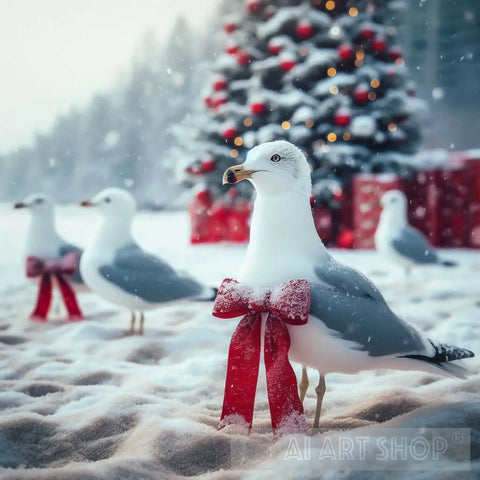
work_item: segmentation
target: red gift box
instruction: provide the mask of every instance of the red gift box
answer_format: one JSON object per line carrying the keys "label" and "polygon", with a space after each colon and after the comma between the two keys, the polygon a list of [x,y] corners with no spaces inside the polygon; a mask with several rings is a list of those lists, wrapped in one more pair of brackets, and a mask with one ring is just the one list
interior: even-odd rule
{"label": "red gift box", "polygon": [[374,248],[374,236],[382,209],[380,201],[384,193],[392,189],[404,190],[404,185],[401,178],[394,174],[361,174],[355,176],[353,182],[353,215],[354,237],[353,244],[354,248],[369,249]]}
{"label": "red gift box", "polygon": [[324,244],[328,244],[332,239],[333,230],[332,225],[332,213],[330,209],[325,207],[314,207],[312,210],[313,220],[314,218],[314,224],[319,236]]}
{"label": "red gift box", "polygon": [[465,169],[469,196],[468,207],[466,210],[466,244],[473,248],[480,248],[480,151],[473,152],[465,163]]}
{"label": "red gift box", "polygon": [[212,241],[212,235],[210,229],[209,214],[209,210],[212,205],[212,198],[211,193],[207,190],[202,190],[196,194],[189,207],[189,211],[191,223],[191,236],[190,240],[192,244],[209,242]]}
{"label": "red gift box", "polygon": [[227,195],[228,199],[227,201],[229,208],[229,212],[227,220],[227,234],[225,239],[234,242],[243,243],[249,241],[250,226],[249,222],[252,208],[251,203],[249,200],[239,195],[237,191],[233,188],[229,190]]}

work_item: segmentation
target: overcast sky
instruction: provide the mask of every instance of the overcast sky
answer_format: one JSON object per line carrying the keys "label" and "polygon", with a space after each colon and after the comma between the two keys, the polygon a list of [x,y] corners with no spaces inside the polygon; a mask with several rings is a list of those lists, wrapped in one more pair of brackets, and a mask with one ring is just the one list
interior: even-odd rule
{"label": "overcast sky", "polygon": [[116,74],[122,71],[127,65],[144,32],[152,28],[160,38],[168,33],[177,16],[182,13],[194,25],[198,25],[214,12],[218,0],[0,0],[0,154],[32,141],[34,131],[48,128],[56,114],[67,111],[72,105],[83,105],[96,91],[101,91],[112,84]]}

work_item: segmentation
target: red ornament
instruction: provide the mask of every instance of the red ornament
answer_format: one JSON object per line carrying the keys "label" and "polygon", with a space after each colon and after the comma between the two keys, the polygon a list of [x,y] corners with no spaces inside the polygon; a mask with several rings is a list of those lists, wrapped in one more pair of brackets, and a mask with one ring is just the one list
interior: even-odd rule
{"label": "red ornament", "polygon": [[227,194],[230,199],[235,199],[239,194],[238,190],[234,187],[230,187],[228,191],[228,194]]}
{"label": "red ornament", "polygon": [[227,103],[227,98],[225,94],[218,94],[216,95],[215,95],[212,101],[212,106],[213,108],[217,108]]}
{"label": "red ornament", "polygon": [[353,57],[353,49],[351,45],[347,43],[344,43],[338,47],[337,53],[340,60],[343,61],[348,61],[352,59]]}
{"label": "red ornament", "polygon": [[224,31],[228,34],[234,32],[236,29],[236,24],[232,22],[228,22],[224,24]]}
{"label": "red ornament", "polygon": [[337,202],[342,202],[344,199],[344,194],[343,190],[339,189],[336,189],[332,194],[332,199]]}
{"label": "red ornament", "polygon": [[314,33],[314,28],[310,21],[308,20],[302,20],[297,24],[296,31],[297,33],[300,38],[305,39],[312,37]]}
{"label": "red ornament", "polygon": [[187,166],[185,169],[185,172],[189,174],[194,176],[201,175],[204,173],[202,168],[200,164],[199,163],[195,163],[195,164]]}
{"label": "red ornament", "polygon": [[259,1],[257,0],[249,0],[246,5],[247,9],[250,13],[257,14],[260,12],[261,6]]}
{"label": "red ornament", "polygon": [[397,46],[392,46],[388,52],[388,56],[389,60],[394,61],[402,57],[403,56],[403,52],[401,48]]}
{"label": "red ornament", "polygon": [[266,113],[267,111],[267,106],[265,102],[263,101],[255,101],[250,104],[250,109],[252,114],[256,115],[260,115]]}
{"label": "red ornament", "polygon": [[374,28],[371,24],[363,24],[360,30],[360,35],[363,40],[367,40],[368,41],[373,40],[374,36],[375,36],[376,32]]}
{"label": "red ornament", "polygon": [[228,45],[227,46],[225,50],[228,55],[234,55],[238,53],[239,49],[238,45],[232,43]]}
{"label": "red ornament", "polygon": [[271,55],[278,55],[282,49],[282,46],[274,41],[272,39],[268,44],[268,50]]}
{"label": "red ornament", "polygon": [[251,57],[250,56],[247,52],[243,51],[238,51],[236,56],[238,64],[244,66],[248,65],[251,61]]}
{"label": "red ornament", "polygon": [[210,172],[214,170],[215,170],[216,164],[216,163],[215,159],[211,158],[208,158],[201,161],[201,166],[204,173]]}
{"label": "red ornament", "polygon": [[209,96],[205,96],[203,100],[204,100],[204,104],[209,108],[212,108],[213,106],[213,102],[211,97]]}
{"label": "red ornament", "polygon": [[197,192],[195,196],[196,198],[197,199],[201,201],[209,201],[211,200],[211,196],[209,190],[205,189]]}
{"label": "red ornament", "polygon": [[354,240],[354,234],[352,230],[348,229],[343,231],[339,234],[335,243],[337,247],[347,249],[349,249],[353,248]]}
{"label": "red ornament", "polygon": [[215,79],[213,83],[213,88],[215,91],[224,90],[228,87],[228,83],[226,78],[221,76]]}
{"label": "red ornament", "polygon": [[348,109],[339,109],[334,115],[334,123],[336,126],[345,127],[351,122],[352,116],[351,111]]}
{"label": "red ornament", "polygon": [[387,43],[385,37],[381,36],[376,36],[373,41],[372,44],[372,49],[373,49],[375,53],[381,53],[385,51],[387,47]]}
{"label": "red ornament", "polygon": [[368,100],[368,96],[369,90],[367,86],[365,85],[359,85],[354,91],[354,99],[356,103],[361,105],[366,103]]}
{"label": "red ornament", "polygon": [[235,127],[229,126],[224,129],[222,133],[223,138],[228,141],[228,140],[232,140],[233,138],[237,136],[237,131]]}
{"label": "red ornament", "polygon": [[281,57],[279,65],[281,70],[285,72],[289,71],[296,66],[296,62],[295,58],[290,56],[287,56],[282,58]]}

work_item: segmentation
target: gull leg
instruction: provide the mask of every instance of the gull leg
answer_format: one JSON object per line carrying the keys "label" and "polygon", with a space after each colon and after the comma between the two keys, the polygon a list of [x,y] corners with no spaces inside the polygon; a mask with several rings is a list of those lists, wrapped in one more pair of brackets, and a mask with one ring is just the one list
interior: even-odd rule
{"label": "gull leg", "polygon": [[313,428],[319,428],[319,423],[320,415],[323,399],[326,389],[325,377],[319,371],[319,383],[315,390],[317,397],[317,401],[314,421]]}
{"label": "gull leg", "polygon": [[142,312],[144,311],[140,312],[140,319],[139,332],[138,330],[139,335],[143,335],[144,333],[144,312]]}
{"label": "gull leg", "polygon": [[307,368],[304,364],[302,367],[302,375],[301,380],[299,384],[299,398],[303,405],[303,402],[309,385],[309,381],[308,377]]}
{"label": "gull leg", "polygon": [[131,313],[130,327],[129,334],[132,335],[134,334],[135,328],[135,313],[133,310]]}

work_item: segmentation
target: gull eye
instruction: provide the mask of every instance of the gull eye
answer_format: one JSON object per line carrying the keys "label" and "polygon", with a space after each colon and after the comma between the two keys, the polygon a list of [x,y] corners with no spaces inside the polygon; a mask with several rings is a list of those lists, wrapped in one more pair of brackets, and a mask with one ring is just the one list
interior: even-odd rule
{"label": "gull eye", "polygon": [[281,156],[278,154],[273,154],[270,159],[273,162],[279,162],[281,160]]}
{"label": "gull eye", "polygon": [[110,203],[111,201],[110,197],[106,197],[104,200],[105,203]]}

